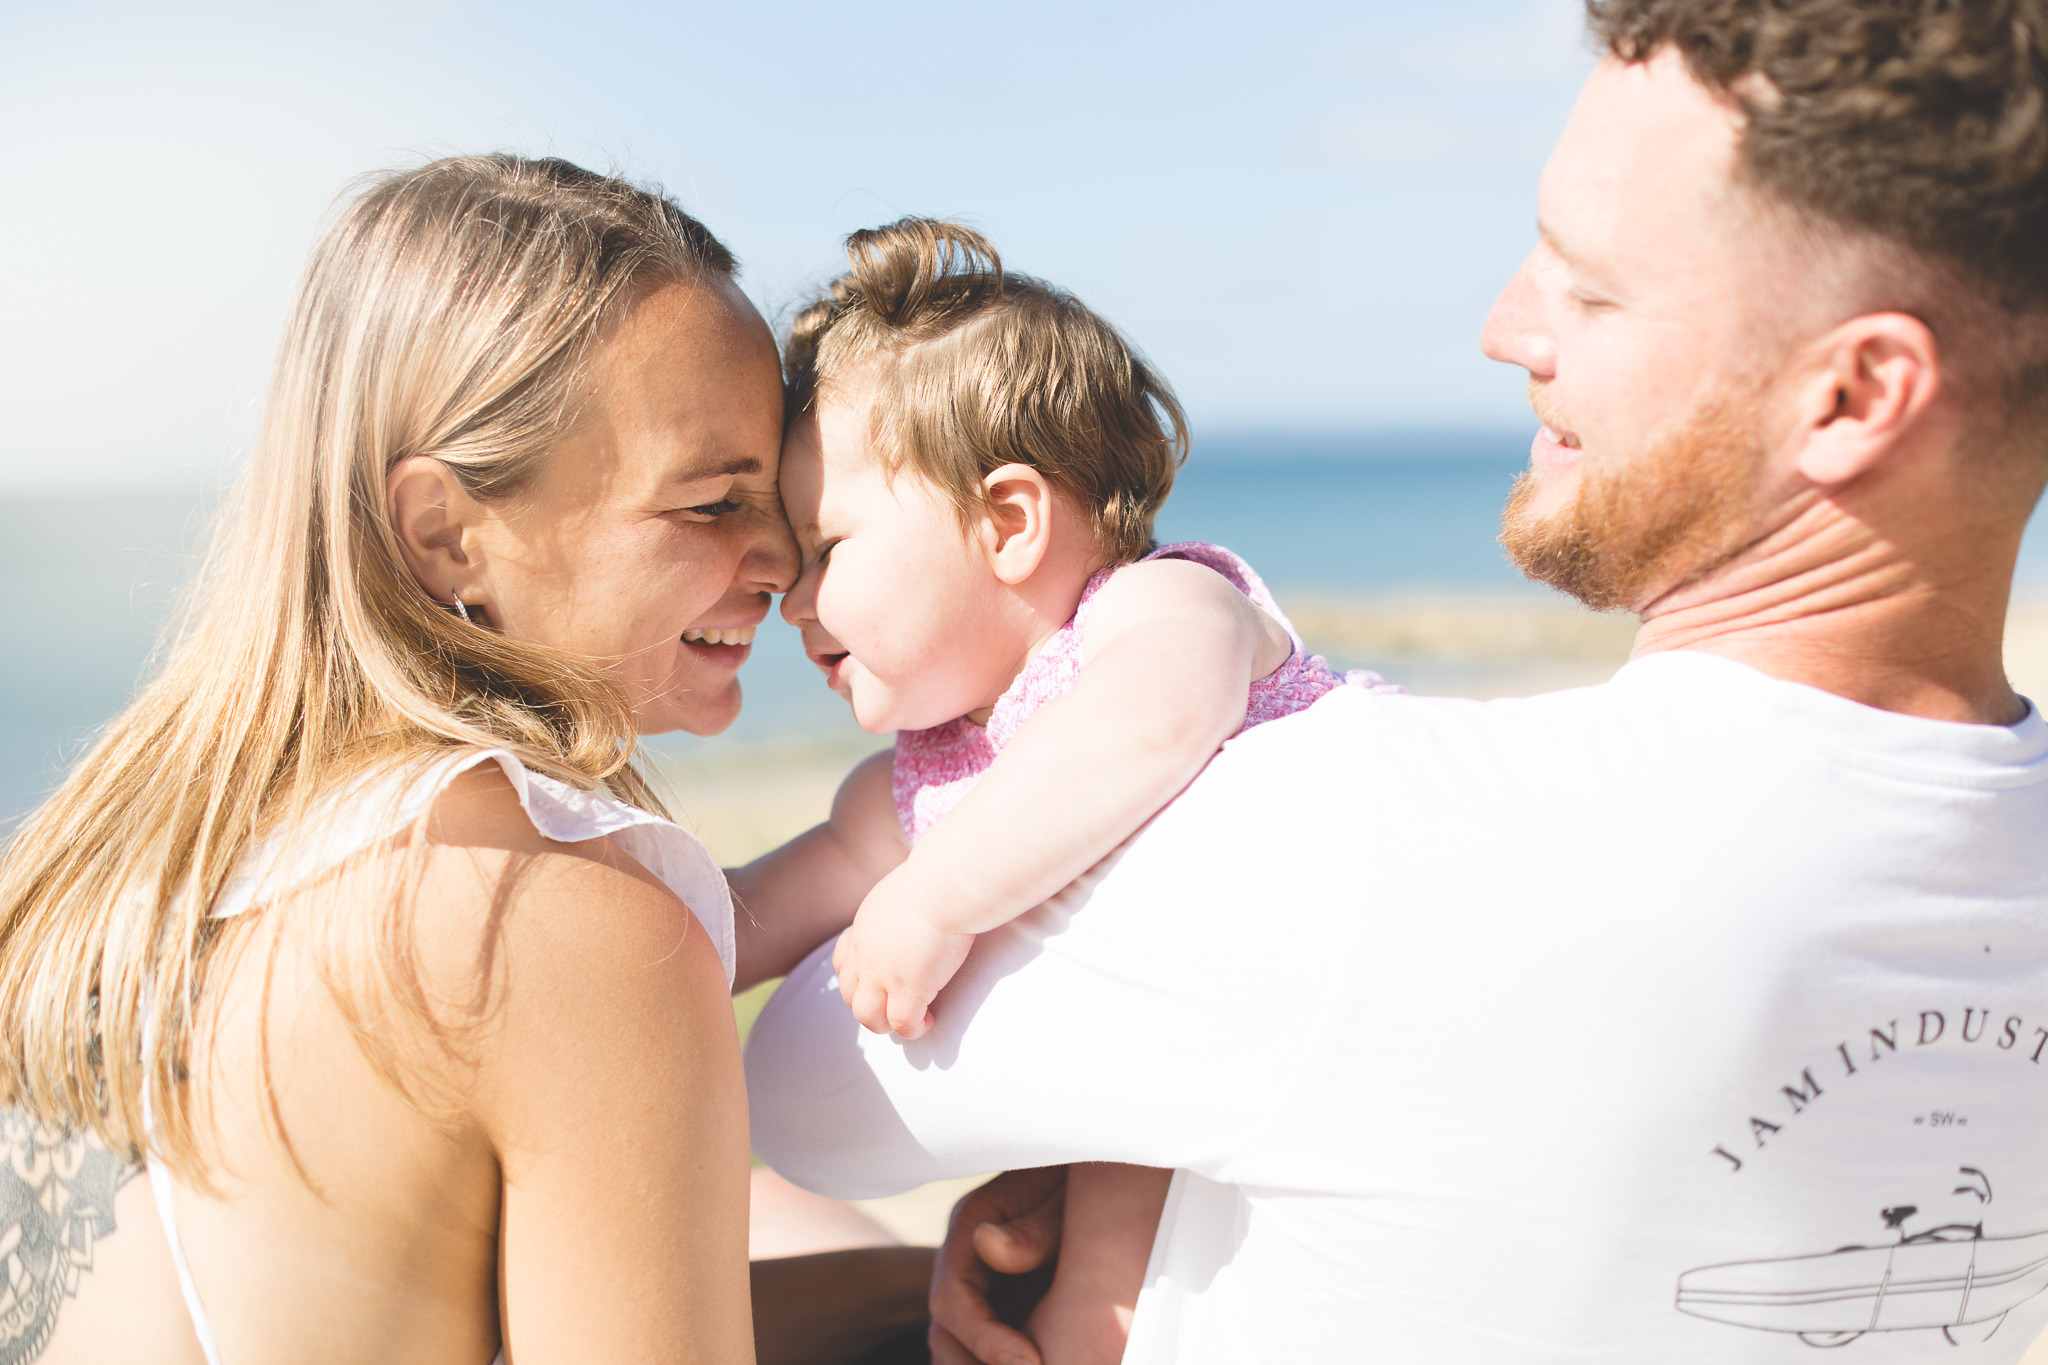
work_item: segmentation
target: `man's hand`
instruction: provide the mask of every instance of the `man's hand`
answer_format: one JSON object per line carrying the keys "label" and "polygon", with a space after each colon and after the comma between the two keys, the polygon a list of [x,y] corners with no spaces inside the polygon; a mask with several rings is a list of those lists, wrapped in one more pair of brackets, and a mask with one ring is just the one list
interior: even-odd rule
{"label": "man's hand", "polygon": [[973,945],[974,935],[937,928],[920,911],[920,893],[913,888],[907,863],[881,879],[863,901],[851,927],[839,939],[832,957],[842,996],[862,1025],[875,1033],[893,1032],[905,1038],[916,1038],[927,1032],[935,1021],[928,1004],[958,970]]}
{"label": "man's hand", "polygon": [[[1050,1267],[1057,1255],[1063,1220],[1067,1168],[1062,1166],[1006,1172],[966,1195],[955,1205],[945,1242],[935,1261],[929,1304],[932,1320],[928,1337],[934,1365],[1043,1365],[1040,1353],[1029,1337],[1000,1320],[990,1298],[998,1275],[1013,1276]],[[1017,1306],[1027,1314],[1031,1304]]]}

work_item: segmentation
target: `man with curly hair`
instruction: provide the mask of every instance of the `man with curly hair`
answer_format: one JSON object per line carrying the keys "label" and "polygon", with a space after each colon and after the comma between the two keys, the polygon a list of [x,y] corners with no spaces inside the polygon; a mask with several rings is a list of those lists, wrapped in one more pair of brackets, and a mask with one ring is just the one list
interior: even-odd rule
{"label": "man with curly hair", "polygon": [[[1344,692],[1231,743],[1187,793],[1090,880],[982,942],[917,1043],[862,1036],[815,958],[776,997],[750,1045],[757,1150],[802,1183],[855,1196],[988,1168],[1108,1159],[1177,1168],[1124,1359],[1150,1361],[1793,1362],[1835,1345],[1860,1358],[2017,1361],[2048,1321],[2048,724],[2005,680],[2000,645],[2017,549],[2048,475],[2048,4],[2041,0],[1591,0],[1591,28],[1605,51],[1542,179],[1539,241],[1485,324],[1487,353],[1525,370],[1542,429],[1504,518],[1503,542],[1529,575],[1643,621],[1632,661],[1606,686],[1489,705]],[[982,1288],[1051,1255],[1059,1172],[1020,1171],[962,1202],[934,1293],[936,1359],[1033,1360],[1030,1341],[989,1314]]]}

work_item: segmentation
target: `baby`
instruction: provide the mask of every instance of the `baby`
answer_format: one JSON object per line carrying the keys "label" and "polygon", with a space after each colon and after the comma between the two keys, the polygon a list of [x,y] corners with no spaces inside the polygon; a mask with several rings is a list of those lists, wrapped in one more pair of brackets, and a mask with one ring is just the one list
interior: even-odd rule
{"label": "baby", "polygon": [[[1253,570],[1230,551],[1208,544],[1153,545],[1152,522],[1186,453],[1185,423],[1174,395],[1112,327],[1062,290],[1005,271],[979,234],[943,221],[908,219],[849,237],[850,269],[796,321],[785,354],[791,408],[780,487],[805,563],[781,610],[803,633],[806,650],[866,730],[898,740],[845,779],[828,821],[732,876],[763,952],[787,961],[841,928],[833,960],[842,994],[864,1027],[915,1039],[934,1024],[933,1002],[981,934],[1033,908],[1100,861],[1180,792],[1233,733],[1305,707],[1345,681],[1307,653]],[[1105,1164],[1072,1168],[1060,1265],[1042,1311],[1057,1340],[1039,1339],[1051,1364],[1119,1358],[1137,1288],[1115,1230],[1156,1222],[1167,1173]]]}

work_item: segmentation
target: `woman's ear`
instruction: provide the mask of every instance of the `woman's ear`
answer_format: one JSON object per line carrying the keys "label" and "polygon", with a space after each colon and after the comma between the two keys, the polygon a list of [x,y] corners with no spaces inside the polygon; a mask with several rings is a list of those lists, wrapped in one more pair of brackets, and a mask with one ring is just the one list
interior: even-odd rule
{"label": "woman's ear", "polygon": [[1028,465],[1013,463],[997,468],[985,477],[986,509],[978,529],[985,553],[999,581],[1015,587],[1030,578],[1044,561],[1051,548],[1056,494],[1042,472]]}
{"label": "woman's ear", "polygon": [[1819,363],[1806,387],[1805,431],[1797,462],[1798,471],[1817,486],[1838,487],[1869,471],[1895,449],[1922,420],[1941,390],[1941,366],[1938,345],[1929,328],[1917,318],[1899,312],[1860,315],[1838,326],[1818,343],[1813,354]]}
{"label": "woman's ear", "polygon": [[387,513],[409,570],[429,596],[446,605],[458,600],[472,614],[489,607],[489,592],[475,531],[482,518],[482,506],[466,492],[445,464],[431,457],[415,456],[401,461],[391,469],[386,478]]}

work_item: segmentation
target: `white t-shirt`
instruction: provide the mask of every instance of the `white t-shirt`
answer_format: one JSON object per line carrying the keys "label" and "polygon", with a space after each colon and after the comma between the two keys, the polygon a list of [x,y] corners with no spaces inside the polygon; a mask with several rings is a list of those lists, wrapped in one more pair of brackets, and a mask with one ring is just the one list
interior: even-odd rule
{"label": "white t-shirt", "polygon": [[795,972],[758,1021],[747,1052],[756,1151],[797,1183],[837,1196],[877,1196],[940,1177],[1090,1158],[1179,1167],[1126,1359],[1141,1362],[1812,1362],[1812,1346],[1847,1344],[1841,1361],[2015,1361],[2048,1319],[2048,735],[2038,711],[2013,728],[1943,723],[1884,713],[1702,653],[1663,653],[1631,664],[1606,686],[1484,704],[1342,691],[1233,740],[1185,795],[1084,883],[981,941],[937,1005],[938,1027],[916,1043],[864,1034],[838,999],[826,948]]}

